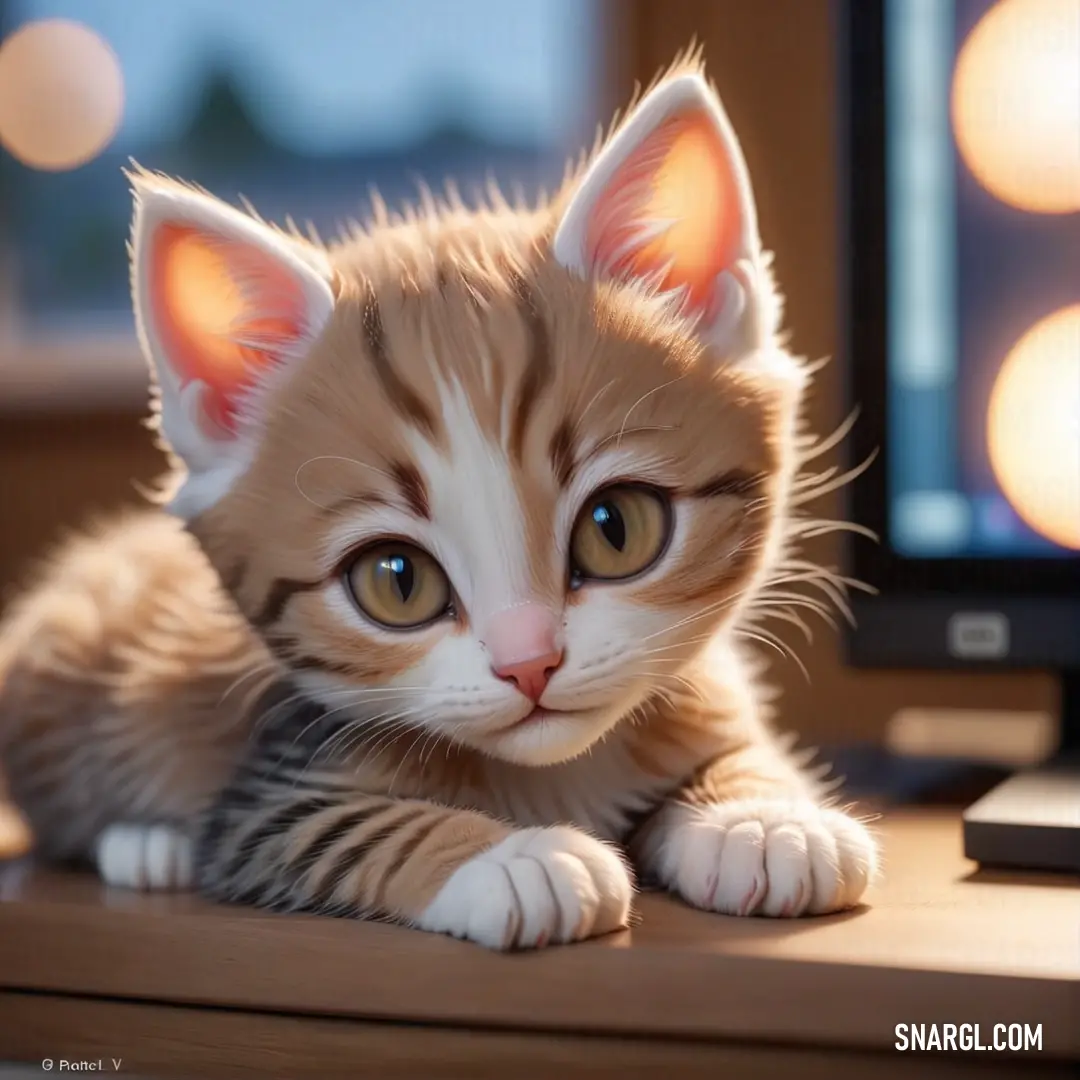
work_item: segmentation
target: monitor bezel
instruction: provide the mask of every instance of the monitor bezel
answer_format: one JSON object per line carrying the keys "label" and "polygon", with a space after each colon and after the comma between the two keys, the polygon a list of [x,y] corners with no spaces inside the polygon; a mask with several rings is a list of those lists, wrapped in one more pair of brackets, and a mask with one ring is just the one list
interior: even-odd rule
{"label": "monitor bezel", "polygon": [[889,547],[887,372],[888,305],[887,298],[888,242],[887,215],[885,0],[842,0],[840,7],[843,68],[840,99],[846,122],[842,144],[844,249],[848,252],[843,320],[847,336],[847,365],[852,402],[862,412],[849,441],[851,465],[876,456],[873,462],[851,485],[847,496],[852,519],[874,531],[880,539],[876,544],[857,538],[849,544],[848,562],[853,575],[886,595],[932,594],[954,596],[1060,597],[1070,589],[1080,594],[1080,557],[1023,557],[907,558]]}

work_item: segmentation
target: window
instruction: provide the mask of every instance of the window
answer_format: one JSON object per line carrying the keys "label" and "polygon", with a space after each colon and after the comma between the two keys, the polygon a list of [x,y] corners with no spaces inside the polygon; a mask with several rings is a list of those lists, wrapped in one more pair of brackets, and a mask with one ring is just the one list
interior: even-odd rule
{"label": "window", "polygon": [[[234,203],[243,195],[268,219],[309,221],[329,240],[347,219],[363,216],[372,184],[391,205],[416,197],[418,178],[438,189],[449,176],[467,197],[491,175],[506,192],[518,186],[527,194],[558,184],[567,156],[591,137],[596,111],[599,0],[393,0],[263,0],[241,3],[204,0],[140,3],[124,0],[0,0],[5,36],[45,19],[75,20],[105,45],[76,74],[100,90],[118,68],[124,91],[114,99],[119,121],[114,137],[77,168],[41,170],[10,138],[0,156],[0,193],[5,210],[0,317],[7,326],[5,381],[10,387],[12,344],[54,356],[58,340],[86,350],[107,340],[112,351],[132,352],[125,243],[131,209],[122,169],[128,160],[191,180]],[[81,60],[69,50],[51,63],[69,70]],[[85,380],[94,377],[94,361],[76,363]]]}

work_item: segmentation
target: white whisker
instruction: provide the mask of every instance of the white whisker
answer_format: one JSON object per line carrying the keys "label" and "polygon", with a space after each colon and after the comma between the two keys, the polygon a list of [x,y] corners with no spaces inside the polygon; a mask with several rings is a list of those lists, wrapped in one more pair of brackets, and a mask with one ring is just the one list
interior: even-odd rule
{"label": "white whisker", "polygon": [[307,502],[321,510],[326,511],[332,509],[311,498],[303,489],[300,479],[301,472],[310,465],[320,461],[331,461],[344,463],[373,472],[386,478],[391,484],[395,481],[392,475],[384,470],[372,465],[351,458],[335,455],[317,455],[306,460],[297,468],[294,477],[294,484],[297,491]]}
{"label": "white whisker", "polygon": [[634,410],[646,400],[653,395],[687,378],[687,374],[677,376],[677,377],[655,387],[643,394],[631,405],[624,416],[616,441],[617,446],[620,444],[630,417]]}
{"label": "white whisker", "polygon": [[277,667],[270,661],[263,661],[244,672],[230,684],[222,694],[218,702],[219,706],[224,704],[228,697],[233,693],[244,683],[260,675],[277,676]]}

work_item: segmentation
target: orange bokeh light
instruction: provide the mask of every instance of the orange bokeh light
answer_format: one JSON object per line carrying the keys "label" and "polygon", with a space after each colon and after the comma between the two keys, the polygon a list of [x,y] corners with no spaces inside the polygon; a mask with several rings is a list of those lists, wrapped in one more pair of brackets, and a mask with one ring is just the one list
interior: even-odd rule
{"label": "orange bokeh light", "polygon": [[123,114],[123,78],[117,58],[104,40],[92,30],[81,24],[57,18],[24,24],[0,44],[0,143],[11,155],[29,167],[45,171],[65,171],[79,167],[99,155],[115,136]]}
{"label": "orange bokeh light", "polygon": [[991,464],[1002,491],[1021,518],[1040,535],[1069,549],[1080,549],[1080,303],[1058,311],[1034,325],[1012,349],[1003,364],[992,391],[988,413],[988,447]]}
{"label": "orange bokeh light", "polygon": [[1001,201],[1027,212],[1064,213],[1080,211],[1080,0],[1000,0],[984,16],[963,44],[955,69],[952,93],[952,115],[957,144],[964,162],[981,185]]}

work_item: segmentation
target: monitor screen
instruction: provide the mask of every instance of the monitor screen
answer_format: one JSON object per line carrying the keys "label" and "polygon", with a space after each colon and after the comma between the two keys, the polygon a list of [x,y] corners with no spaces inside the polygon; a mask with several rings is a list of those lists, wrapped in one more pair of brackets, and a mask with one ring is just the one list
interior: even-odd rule
{"label": "monitor screen", "polygon": [[882,9],[886,335],[884,544],[904,560],[1073,559],[1080,555],[1080,2],[1069,0],[884,0]]}

